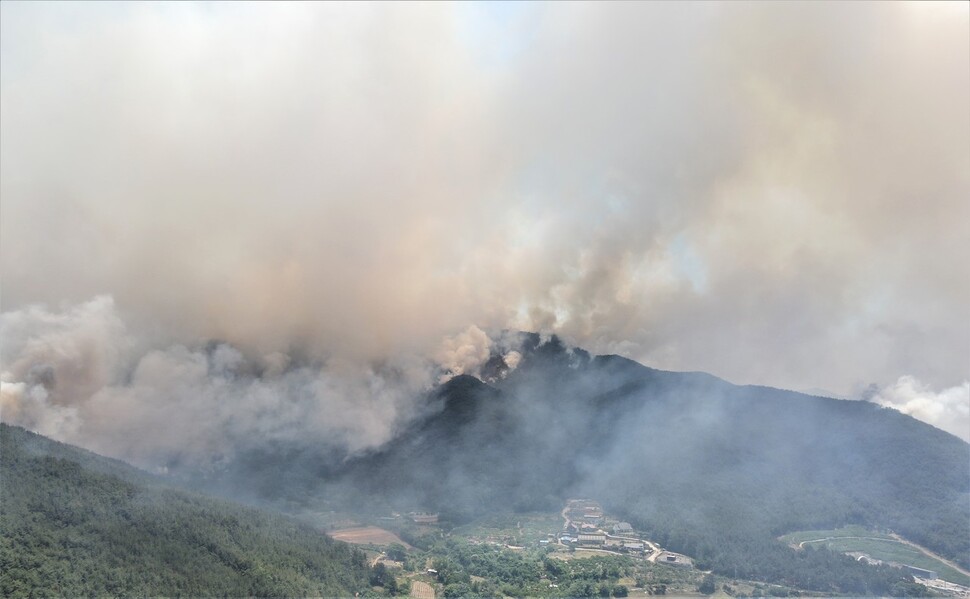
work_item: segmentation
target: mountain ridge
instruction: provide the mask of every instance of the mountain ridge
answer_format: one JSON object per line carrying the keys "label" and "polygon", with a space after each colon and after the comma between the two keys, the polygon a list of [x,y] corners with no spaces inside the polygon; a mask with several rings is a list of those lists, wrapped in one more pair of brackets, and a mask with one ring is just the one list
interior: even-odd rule
{"label": "mountain ridge", "polygon": [[[740,530],[747,543],[803,528],[850,523],[892,528],[965,564],[970,563],[970,543],[960,539],[963,530],[970,532],[970,515],[965,500],[970,492],[970,445],[948,433],[896,411],[870,403],[820,397],[758,385],[735,385],[709,374],[659,371],[618,356],[596,356],[564,346],[555,336],[545,343],[526,336],[519,365],[489,383],[472,383],[466,375],[438,389],[436,397],[446,396],[443,410],[425,419],[421,436],[409,437],[408,429],[385,447],[347,464],[340,480],[351,488],[367,478],[371,494],[386,489],[405,503],[440,510],[460,518],[472,518],[483,505],[506,505],[513,509],[552,509],[566,496],[596,496],[647,530],[654,530],[672,545],[697,552],[694,528],[711,528],[721,535]],[[454,419],[448,410],[449,400],[490,405],[488,418]],[[414,471],[411,461],[432,465],[429,472]],[[717,567],[716,557],[705,558],[701,560]]]}
{"label": "mountain ridge", "polygon": [[[332,446],[292,445],[239,454],[231,467],[196,484],[257,502],[376,515],[397,511],[436,511],[447,526],[497,512],[558,511],[567,497],[592,497],[667,548],[693,556],[700,569],[825,592],[865,594],[867,588],[888,588],[886,580],[859,583],[875,575],[861,565],[814,553],[798,553],[776,540],[783,533],[856,524],[879,529],[890,529],[967,567],[970,563],[970,444],[906,415],[868,402],[833,399],[757,385],[736,385],[709,374],[658,370],[617,355],[595,356],[558,340],[523,334],[490,356],[481,378],[459,373],[420,397],[417,418],[404,425],[390,441],[359,455],[336,454]],[[825,573],[835,562],[848,578],[832,581]],[[513,369],[498,353],[511,350],[521,353]],[[125,471],[123,462],[103,468]]]}

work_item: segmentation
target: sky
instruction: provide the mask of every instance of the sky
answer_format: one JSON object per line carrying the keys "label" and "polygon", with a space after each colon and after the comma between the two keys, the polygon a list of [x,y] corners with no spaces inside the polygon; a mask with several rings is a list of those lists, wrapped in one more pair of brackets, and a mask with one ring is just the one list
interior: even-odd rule
{"label": "sky", "polygon": [[[436,372],[469,370],[503,329],[550,332],[595,353],[618,353],[659,369],[706,371],[731,381],[870,399],[970,439],[970,16],[969,3],[349,3],[4,3],[0,7],[0,336],[4,420],[127,457],[142,444],[172,444],[150,422],[178,407],[189,421],[219,422],[234,435],[285,435],[302,425],[367,446],[380,442],[409,411],[404,397],[439,380]],[[254,419],[236,431],[223,374],[244,363],[281,378],[243,392],[253,412],[286,413],[263,431]],[[314,399],[289,412],[279,403],[292,393]]]}

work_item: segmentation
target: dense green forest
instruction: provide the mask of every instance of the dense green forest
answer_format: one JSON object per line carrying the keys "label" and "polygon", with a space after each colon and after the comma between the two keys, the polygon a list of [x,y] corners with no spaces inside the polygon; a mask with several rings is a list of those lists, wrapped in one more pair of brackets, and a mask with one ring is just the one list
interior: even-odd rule
{"label": "dense green forest", "polygon": [[285,517],[167,487],[142,471],[7,425],[0,425],[0,593],[4,597],[127,595],[160,596],[349,596],[368,589],[369,570],[363,553]]}

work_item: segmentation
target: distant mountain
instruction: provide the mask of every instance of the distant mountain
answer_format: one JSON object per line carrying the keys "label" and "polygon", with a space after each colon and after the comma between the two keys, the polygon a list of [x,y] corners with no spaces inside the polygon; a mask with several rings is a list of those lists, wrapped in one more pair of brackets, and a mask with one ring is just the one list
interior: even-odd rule
{"label": "distant mountain", "polygon": [[793,569],[796,553],[774,539],[785,532],[858,524],[889,529],[970,567],[970,444],[898,412],[865,402],[822,398],[764,387],[734,385],[703,373],[676,373],[652,369],[618,356],[592,356],[582,350],[567,348],[556,337],[544,342],[536,335],[523,334],[520,339],[521,362],[514,371],[494,356],[484,376],[489,384],[468,376],[457,376],[428,396],[429,404],[438,408],[377,452],[351,460],[327,477],[325,492],[375,504],[438,510],[455,519],[468,519],[490,510],[556,509],[567,496],[599,498],[610,510],[649,531],[666,546],[695,556],[702,567],[754,579],[789,580],[798,586],[836,592],[863,592],[864,586],[814,584]]}
{"label": "distant mountain", "polygon": [[7,597],[43,596],[66,597],[105,595],[180,596],[349,596],[366,589],[369,571],[364,554],[288,518],[171,488],[149,474],[119,462],[45,438],[16,427],[0,425],[0,595]]}

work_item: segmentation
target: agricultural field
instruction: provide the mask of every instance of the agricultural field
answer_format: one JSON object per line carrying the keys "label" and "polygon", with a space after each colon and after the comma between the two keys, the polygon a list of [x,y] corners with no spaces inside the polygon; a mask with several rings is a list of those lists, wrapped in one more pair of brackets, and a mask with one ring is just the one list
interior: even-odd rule
{"label": "agricultural field", "polygon": [[801,531],[785,535],[780,539],[796,547],[802,548],[806,546],[822,547],[842,553],[864,554],[874,559],[892,563],[909,565],[937,572],[941,579],[965,586],[970,586],[970,577],[947,564],[924,553],[914,546],[900,541],[886,533],[871,531],[858,526],[851,526],[832,530]]}
{"label": "agricultural field", "polygon": [[389,545],[393,543],[398,543],[407,548],[412,549],[412,547],[406,543],[395,534],[384,529],[373,526],[366,526],[332,531],[327,534],[337,540],[360,545]]}
{"label": "agricultural field", "polygon": [[563,520],[559,513],[538,512],[522,514],[498,514],[487,517],[473,524],[457,527],[451,533],[465,538],[486,541],[492,541],[515,546],[533,546],[540,540],[548,538],[547,534],[554,534],[562,530]]}

